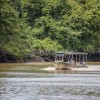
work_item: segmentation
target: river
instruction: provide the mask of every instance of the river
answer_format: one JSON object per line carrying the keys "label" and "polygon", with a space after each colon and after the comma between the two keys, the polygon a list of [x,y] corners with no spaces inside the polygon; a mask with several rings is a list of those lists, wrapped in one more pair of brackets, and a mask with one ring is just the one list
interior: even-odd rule
{"label": "river", "polygon": [[41,65],[25,64],[0,64],[0,100],[100,100],[100,71],[88,71],[84,72],[80,71],[49,71],[43,70],[41,69],[49,67],[52,65],[45,65],[39,66]]}

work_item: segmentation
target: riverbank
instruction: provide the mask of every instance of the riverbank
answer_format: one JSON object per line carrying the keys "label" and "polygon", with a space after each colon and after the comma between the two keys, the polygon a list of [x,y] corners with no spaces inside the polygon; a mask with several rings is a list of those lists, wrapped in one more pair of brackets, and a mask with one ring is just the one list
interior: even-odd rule
{"label": "riverbank", "polygon": [[[24,63],[31,62],[29,63],[33,62],[37,62],[35,63],[41,62],[45,63],[46,62],[54,62],[55,60],[55,53],[54,52],[52,53],[53,52],[48,52],[41,54],[36,54],[36,52],[25,56],[26,57],[18,57],[14,55],[12,55],[4,51],[0,51],[0,63]],[[96,53],[92,54],[88,53],[87,58],[87,62],[91,63],[89,64],[95,63],[95,62],[100,64],[100,53]]]}
{"label": "riverbank", "polygon": [[[19,68],[23,68],[23,65],[25,69],[27,66],[30,66],[32,69],[33,70],[37,68],[38,68],[39,71],[43,70],[46,71],[57,71],[54,65],[56,63],[54,62],[26,62],[28,63],[24,62],[26,63],[2,63],[0,64],[0,68],[3,70],[5,70],[6,67],[8,69],[14,67],[12,68],[16,68],[16,66],[21,67]],[[88,62],[87,64],[87,68],[71,68],[72,71],[100,71],[100,62]],[[67,69],[66,71],[68,71]]]}

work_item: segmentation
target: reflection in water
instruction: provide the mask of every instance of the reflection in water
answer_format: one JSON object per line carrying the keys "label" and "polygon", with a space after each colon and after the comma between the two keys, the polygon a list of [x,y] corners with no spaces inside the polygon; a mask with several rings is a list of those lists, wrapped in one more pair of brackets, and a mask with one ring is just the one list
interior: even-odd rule
{"label": "reflection in water", "polygon": [[[0,100],[100,100],[100,73],[97,74],[93,73],[88,74],[84,73],[85,74],[78,73],[74,74],[76,73],[71,74],[69,73],[64,72],[66,73],[47,73],[41,72],[43,73],[37,72],[25,72],[27,71],[23,72],[24,69],[22,67],[19,73],[20,66],[15,68],[19,71],[16,71],[13,67],[11,72],[11,67],[9,72],[8,68],[7,71],[1,71],[0,73],[1,75],[5,75],[5,77],[3,76],[1,76],[0,81]],[[27,70],[30,70],[31,68],[30,66],[29,69],[28,68],[28,67],[27,65]],[[22,69],[22,73],[21,71]]]}

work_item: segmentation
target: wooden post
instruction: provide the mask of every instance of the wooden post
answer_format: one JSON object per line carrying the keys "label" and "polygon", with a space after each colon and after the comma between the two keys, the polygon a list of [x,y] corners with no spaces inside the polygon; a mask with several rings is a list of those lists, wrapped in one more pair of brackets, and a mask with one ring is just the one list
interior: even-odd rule
{"label": "wooden post", "polygon": [[56,54],[55,56],[55,62],[56,60]]}
{"label": "wooden post", "polygon": [[67,61],[68,63],[68,55],[66,55]]}
{"label": "wooden post", "polygon": [[86,55],[86,64],[87,62],[87,53]]}
{"label": "wooden post", "polygon": [[68,62],[70,58],[69,54],[68,53]]}
{"label": "wooden post", "polygon": [[83,55],[83,63],[84,61],[84,53]]}
{"label": "wooden post", "polygon": [[62,63],[63,61],[63,55],[62,57]]}
{"label": "wooden post", "polygon": [[73,53],[71,58],[72,60],[73,58]]}
{"label": "wooden post", "polygon": [[80,62],[80,54],[79,56],[79,64]]}
{"label": "wooden post", "polygon": [[76,55],[76,63],[77,61],[77,53]]}
{"label": "wooden post", "polygon": [[59,56],[57,56],[57,61],[59,61]]}

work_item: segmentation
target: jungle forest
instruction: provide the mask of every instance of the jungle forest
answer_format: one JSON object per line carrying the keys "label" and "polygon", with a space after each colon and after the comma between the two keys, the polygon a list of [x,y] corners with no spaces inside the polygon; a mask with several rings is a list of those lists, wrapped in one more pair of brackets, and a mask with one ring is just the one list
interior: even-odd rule
{"label": "jungle forest", "polygon": [[18,59],[22,59],[29,58],[29,60],[31,56],[38,55],[43,56],[43,54],[49,54],[53,52],[60,51],[74,51],[79,52],[98,53],[100,56],[100,0],[0,0],[0,62],[5,62],[9,60],[9,59],[12,61]]}

